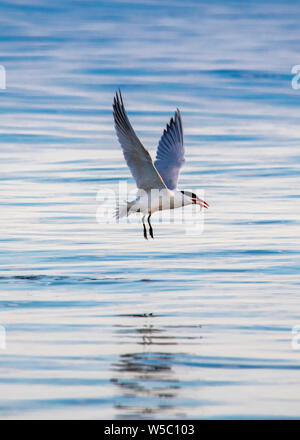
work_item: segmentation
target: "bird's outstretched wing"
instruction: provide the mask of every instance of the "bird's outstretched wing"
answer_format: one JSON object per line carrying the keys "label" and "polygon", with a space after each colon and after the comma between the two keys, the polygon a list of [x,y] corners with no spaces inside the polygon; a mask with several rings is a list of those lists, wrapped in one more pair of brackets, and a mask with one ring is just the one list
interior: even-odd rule
{"label": "bird's outstretched wing", "polygon": [[180,170],[185,161],[184,156],[184,146],[182,122],[179,109],[176,110],[174,119],[173,116],[163,133],[158,145],[156,159],[154,163],[159,173],[167,187],[172,190],[176,189]]}
{"label": "bird's outstretched wing", "polygon": [[167,188],[155,167],[148,151],[144,147],[137,136],[130,123],[125,110],[120,90],[114,99],[113,110],[116,132],[123,151],[124,156],[127,163],[136,182],[138,188],[147,191],[154,189],[162,189]]}

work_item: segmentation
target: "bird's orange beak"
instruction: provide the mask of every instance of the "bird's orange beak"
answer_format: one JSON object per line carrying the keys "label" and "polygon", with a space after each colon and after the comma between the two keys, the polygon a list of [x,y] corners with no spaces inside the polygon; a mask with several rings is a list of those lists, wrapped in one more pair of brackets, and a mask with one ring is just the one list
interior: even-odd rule
{"label": "bird's orange beak", "polygon": [[203,200],[199,198],[195,198],[197,199],[192,199],[193,204],[196,204],[207,209],[208,209],[209,206],[208,203]]}

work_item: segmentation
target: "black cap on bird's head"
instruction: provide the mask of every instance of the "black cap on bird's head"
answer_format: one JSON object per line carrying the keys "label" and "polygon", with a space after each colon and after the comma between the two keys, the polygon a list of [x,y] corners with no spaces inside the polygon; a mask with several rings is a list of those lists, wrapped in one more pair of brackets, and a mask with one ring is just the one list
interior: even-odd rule
{"label": "black cap on bird's head", "polygon": [[194,204],[200,205],[202,207],[207,208],[209,207],[208,203],[198,197],[195,193],[188,191],[181,191],[182,194],[190,198],[191,199],[191,203]]}

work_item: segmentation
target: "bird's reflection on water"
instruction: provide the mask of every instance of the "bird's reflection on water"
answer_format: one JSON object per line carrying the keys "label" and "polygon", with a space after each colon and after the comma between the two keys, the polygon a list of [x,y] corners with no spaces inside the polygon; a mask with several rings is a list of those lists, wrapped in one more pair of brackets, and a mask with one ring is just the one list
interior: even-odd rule
{"label": "bird's reflection on water", "polygon": [[[176,358],[180,353],[180,339],[201,339],[201,336],[182,336],[181,327],[194,327],[192,326],[166,325],[155,326],[155,319],[159,315],[147,314],[133,314],[131,315],[118,315],[122,318],[133,319],[135,324],[119,324],[115,326],[120,341],[134,345],[134,351],[127,353],[121,354],[118,361],[112,365],[113,374],[111,381],[118,387],[118,391],[115,406],[119,418],[150,418],[158,412],[162,418],[162,414],[171,411],[173,415],[178,403],[178,393],[181,387],[181,382],[174,370]],[[174,336],[175,330],[180,336]],[[177,416],[184,416],[182,412]]]}

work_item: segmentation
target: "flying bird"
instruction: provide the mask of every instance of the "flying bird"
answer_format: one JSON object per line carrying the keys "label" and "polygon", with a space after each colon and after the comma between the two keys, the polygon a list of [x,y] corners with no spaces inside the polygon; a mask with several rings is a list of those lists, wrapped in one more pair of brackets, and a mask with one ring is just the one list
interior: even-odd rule
{"label": "flying bird", "polygon": [[209,205],[195,194],[191,192],[177,189],[177,184],[180,171],[185,161],[184,156],[184,144],[182,122],[180,111],[177,109],[174,116],[167,125],[159,142],[156,155],[156,159],[154,163],[149,153],[138,138],[129,121],[124,105],[120,89],[114,97],[113,108],[113,114],[117,136],[123,151],[124,157],[135,181],[138,189],[137,197],[134,201],[128,202],[123,206],[118,206],[116,213],[118,219],[133,213],[139,213],[143,214],[142,221],[144,238],[148,239],[145,221],[146,216],[149,227],[149,235],[154,238],[152,226],[150,220],[152,214],[157,211],[168,209],[173,209],[193,204],[199,205],[207,209]]}

